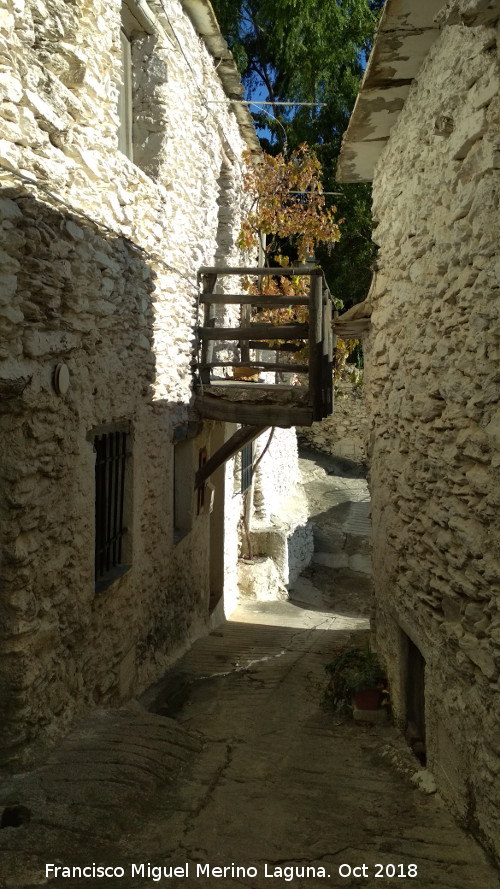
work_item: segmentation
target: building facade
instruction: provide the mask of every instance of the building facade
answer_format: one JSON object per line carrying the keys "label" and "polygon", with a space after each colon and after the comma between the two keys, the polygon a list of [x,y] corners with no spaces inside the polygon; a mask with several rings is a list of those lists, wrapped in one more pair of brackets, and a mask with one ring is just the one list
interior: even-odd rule
{"label": "building facade", "polygon": [[[144,690],[211,620],[234,600],[243,495],[236,459],[219,469],[212,486],[195,490],[195,472],[232,432],[226,423],[202,421],[191,408],[199,267],[204,264],[256,262],[238,251],[236,240],[247,199],[242,189],[243,150],[258,153],[259,145],[247,110],[231,100],[242,95],[239,78],[207,0],[0,0],[1,107],[0,156],[0,374],[2,522],[0,681],[3,753],[16,759],[57,735],[79,711],[98,705],[113,706]],[[280,479],[279,465],[296,459],[294,434],[283,429],[274,475]],[[267,493],[275,509],[288,492],[270,484]]]}
{"label": "building facade", "polygon": [[373,560],[376,600],[376,639],[387,662],[394,710],[414,747],[433,772],[440,793],[463,822],[496,854],[500,854],[498,827],[500,812],[500,633],[499,464],[500,273],[499,200],[500,190],[499,3],[479,0],[457,0],[401,4],[388,0],[343,148],[338,177],[345,181],[373,180],[374,239],[380,248],[371,299],[371,328],[365,339],[365,385],[371,425],[369,454],[373,520]]}

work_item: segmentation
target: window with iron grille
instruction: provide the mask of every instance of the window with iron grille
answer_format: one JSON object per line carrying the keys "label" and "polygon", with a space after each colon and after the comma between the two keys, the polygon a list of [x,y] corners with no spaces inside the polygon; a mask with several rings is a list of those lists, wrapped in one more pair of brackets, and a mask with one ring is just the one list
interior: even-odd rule
{"label": "window with iron grille", "polygon": [[244,493],[252,484],[253,442],[251,442],[241,449],[241,493]]}
{"label": "window with iron grille", "polygon": [[129,436],[126,431],[118,429],[94,435],[94,447],[96,455],[95,470],[95,571],[96,593],[100,592],[128,569],[129,565],[125,563],[124,541],[127,530],[125,524],[125,509],[128,449]]}

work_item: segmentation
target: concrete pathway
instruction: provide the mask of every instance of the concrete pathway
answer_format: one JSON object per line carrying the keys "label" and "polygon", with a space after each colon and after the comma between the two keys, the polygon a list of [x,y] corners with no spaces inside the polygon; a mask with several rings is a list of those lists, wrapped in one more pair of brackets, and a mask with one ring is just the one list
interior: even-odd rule
{"label": "concrete pathway", "polygon": [[[39,769],[5,780],[0,790],[0,805],[10,804],[11,812],[30,812],[30,821],[0,830],[0,889],[33,889],[40,886],[116,889],[247,887],[255,889],[338,887],[413,887],[421,889],[492,889],[499,886],[498,875],[478,845],[458,828],[438,796],[424,793],[412,779],[420,767],[391,725],[375,727],[344,720],[323,705],[326,676],[324,668],[334,652],[355,635],[366,633],[370,577],[346,565],[340,583],[334,568],[316,562],[289,602],[248,604],[238,609],[228,623],[197,643],[143,700],[119,711],[99,711],[79,723]],[[351,512],[340,516],[347,545]],[[110,869],[105,877],[93,876],[99,867]],[[79,876],[74,867],[91,868]]]}

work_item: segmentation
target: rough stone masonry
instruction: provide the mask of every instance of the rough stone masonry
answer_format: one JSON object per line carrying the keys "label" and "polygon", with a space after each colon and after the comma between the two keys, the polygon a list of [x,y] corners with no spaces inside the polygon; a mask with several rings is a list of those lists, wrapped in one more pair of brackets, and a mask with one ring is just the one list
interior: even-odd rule
{"label": "rough stone masonry", "polygon": [[[167,663],[207,626],[209,617],[211,545],[209,503],[197,503],[193,479],[200,462],[227,434],[220,424],[198,422],[189,414],[198,271],[201,264],[251,262],[235,246],[246,199],[241,187],[243,149],[259,150],[249,115],[229,102],[228,93],[241,91],[235,67],[214,20],[202,40],[195,11],[209,12],[209,3],[99,0],[0,0],[0,326],[0,358],[2,567],[0,669],[3,748],[16,758],[39,740],[50,740],[80,711],[97,705],[117,705],[161,675]],[[95,483],[96,439],[116,433],[125,437],[123,489],[123,569],[99,596],[95,594],[94,553],[97,528]],[[236,577],[240,496],[233,496],[234,460],[227,470],[228,535],[220,540],[223,579]],[[291,432],[278,436],[278,461],[297,454]],[[269,489],[278,500],[290,491],[285,491]],[[114,490],[108,476],[106,496]],[[215,496],[224,497],[224,483]]]}
{"label": "rough stone masonry", "polygon": [[[500,469],[500,289],[499,197],[500,189],[499,4],[474,0],[454,0],[445,5],[427,2],[417,9],[389,3],[375,44],[374,63],[367,78],[394,125],[383,141],[376,142],[385,125],[373,104],[368,122],[355,113],[346,148],[344,175],[369,151],[380,155],[373,173],[373,210],[377,225],[374,237],[380,248],[372,294],[372,326],[366,341],[366,396],[371,425],[369,454],[373,523],[373,556],[379,649],[387,657],[393,702],[402,726],[425,742],[427,757],[440,791],[464,823],[500,855],[500,536],[499,531]],[[405,98],[384,103],[384,92],[412,66],[414,50],[421,38],[431,44]],[[371,96],[362,90],[358,112]],[[389,47],[389,55],[377,54],[377,44]],[[366,123],[369,131],[363,139],[358,135]],[[349,159],[349,145],[359,140]]]}

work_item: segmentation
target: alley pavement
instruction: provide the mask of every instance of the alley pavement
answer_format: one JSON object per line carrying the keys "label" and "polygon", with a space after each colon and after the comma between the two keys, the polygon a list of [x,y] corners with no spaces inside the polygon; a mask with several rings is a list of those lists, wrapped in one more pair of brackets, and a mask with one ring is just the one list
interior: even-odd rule
{"label": "alley pavement", "polygon": [[[325,707],[326,667],[335,650],[367,634],[371,582],[362,560],[349,561],[365,554],[361,513],[337,506],[350,502],[342,499],[322,511],[324,521],[338,525],[338,548],[317,559],[293,588],[288,602],[248,602],[238,608],[229,621],[198,642],[143,699],[117,711],[96,711],[75,724],[67,736],[35,770],[5,778],[0,787],[0,808],[20,824],[0,829],[0,889],[33,889],[40,886],[117,889],[152,889],[158,887],[275,889],[279,887],[416,887],[430,889],[499,889],[499,875],[479,845],[459,828],[393,726],[356,723]],[[305,473],[308,484],[341,484],[311,455]],[[313,518],[315,537],[321,540],[322,519]],[[353,485],[360,497],[352,502],[364,503],[362,486]]]}

